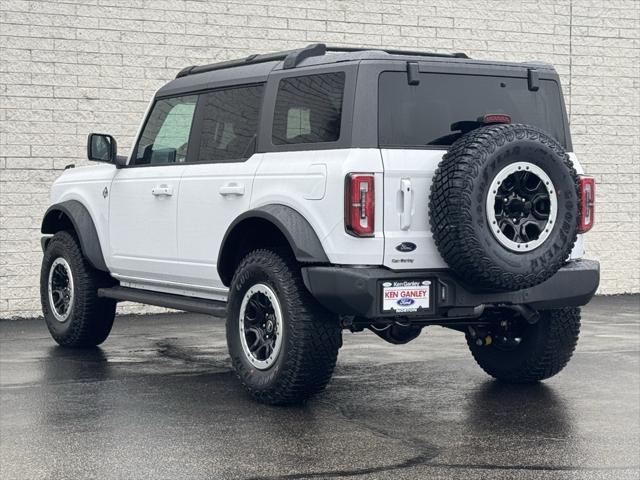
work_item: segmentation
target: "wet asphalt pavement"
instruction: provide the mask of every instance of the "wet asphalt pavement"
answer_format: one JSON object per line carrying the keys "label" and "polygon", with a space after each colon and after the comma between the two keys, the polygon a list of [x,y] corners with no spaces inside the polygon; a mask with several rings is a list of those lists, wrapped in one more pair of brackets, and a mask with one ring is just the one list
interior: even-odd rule
{"label": "wet asphalt pavement", "polygon": [[461,334],[438,327],[428,328],[416,341],[402,347],[386,344],[370,333],[346,334],[334,377],[326,392],[303,407],[272,407],[257,405],[246,395],[230,369],[222,322],[203,315],[119,316],[110,337],[99,350],[71,351],[55,346],[42,321],[0,322],[0,478],[5,479],[106,478],[299,479],[305,478],[406,479],[441,478],[480,479],[640,479],[640,296],[596,298],[583,312],[583,331],[577,352],[568,367],[555,378],[535,386],[506,386],[493,381],[475,365]]}

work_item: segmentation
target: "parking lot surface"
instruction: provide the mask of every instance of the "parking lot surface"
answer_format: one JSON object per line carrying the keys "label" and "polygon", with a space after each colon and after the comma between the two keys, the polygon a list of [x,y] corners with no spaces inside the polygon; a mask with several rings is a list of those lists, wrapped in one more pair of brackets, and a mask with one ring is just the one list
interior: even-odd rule
{"label": "parking lot surface", "polygon": [[270,407],[257,404],[246,395],[229,366],[222,320],[191,314],[118,317],[111,336],[99,349],[80,351],[57,348],[41,319],[0,323],[0,475],[3,479],[74,478],[302,479],[307,478],[404,479],[445,478],[478,479],[638,479],[640,475],[640,300],[638,296],[599,297],[583,310],[583,331],[575,357],[561,374],[543,383],[530,386],[509,386],[493,381],[476,366],[461,334],[438,327],[427,328],[417,340],[404,346],[390,346],[370,333],[344,334],[344,344],[332,382],[326,392],[302,407]]}

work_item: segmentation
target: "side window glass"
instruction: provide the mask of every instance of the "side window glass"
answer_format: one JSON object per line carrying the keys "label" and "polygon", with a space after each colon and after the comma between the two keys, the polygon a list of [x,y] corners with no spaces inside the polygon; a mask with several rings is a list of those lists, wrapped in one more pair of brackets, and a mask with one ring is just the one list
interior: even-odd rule
{"label": "side window glass", "polygon": [[135,165],[150,165],[176,163],[181,163],[186,161],[189,138],[198,95],[185,96],[158,100],[155,104],[143,131],[137,146],[135,158]]}
{"label": "side window glass", "polygon": [[257,132],[264,87],[262,84],[249,86],[224,89],[202,94],[201,102],[202,116],[198,162],[235,162],[245,160],[253,154]]}
{"label": "side window glass", "polygon": [[345,77],[345,72],[330,73],[286,78],[281,80],[278,87],[273,123],[273,137],[271,142],[275,145],[332,142],[339,140]]}

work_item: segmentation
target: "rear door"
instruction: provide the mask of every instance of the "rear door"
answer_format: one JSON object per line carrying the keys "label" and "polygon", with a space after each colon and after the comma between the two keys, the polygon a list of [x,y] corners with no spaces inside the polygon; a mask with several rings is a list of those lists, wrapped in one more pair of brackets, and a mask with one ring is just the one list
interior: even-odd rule
{"label": "rear door", "polygon": [[[487,114],[505,114],[510,116],[513,123],[524,123],[540,127],[555,137],[561,144],[566,145],[566,134],[564,128],[564,110],[559,85],[552,79],[540,79],[538,89],[529,89],[526,68],[511,68],[502,72],[493,67],[475,68],[474,74],[468,69],[459,73],[443,73],[421,63],[417,81],[409,82],[407,71],[389,71],[381,73],[379,79],[379,141],[384,168],[384,234],[385,238],[384,265],[395,269],[446,268],[445,264],[438,252],[431,234],[428,202],[431,183],[439,162],[451,144],[463,134],[470,124]],[[468,122],[462,128],[457,122]]]}
{"label": "rear door", "polygon": [[396,269],[442,268],[446,267],[433,241],[429,223],[428,202],[429,191],[433,176],[439,162],[445,152],[441,150],[399,149],[381,149],[384,168],[384,234],[385,238],[384,265]]}
{"label": "rear door", "polygon": [[186,165],[182,178],[177,217],[179,275],[181,284],[210,294],[212,298],[225,294],[226,290],[218,275],[216,262],[224,235],[234,219],[249,209],[253,188],[254,176],[264,154],[255,154],[259,117],[263,100],[264,84],[256,84],[221,88],[201,94],[196,115],[193,139],[193,162]]}

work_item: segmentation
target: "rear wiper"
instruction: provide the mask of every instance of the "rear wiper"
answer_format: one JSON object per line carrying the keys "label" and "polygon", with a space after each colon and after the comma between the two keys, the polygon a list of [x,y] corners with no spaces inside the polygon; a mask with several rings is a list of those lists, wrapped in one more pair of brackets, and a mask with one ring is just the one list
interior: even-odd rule
{"label": "rear wiper", "polygon": [[479,117],[475,120],[464,120],[455,122],[450,125],[450,128],[453,133],[442,136],[431,141],[426,145],[449,145],[462,136],[471,131],[486,125],[497,124],[507,124],[511,123],[511,116],[504,114],[486,114],[486,115]]}

